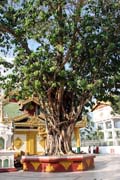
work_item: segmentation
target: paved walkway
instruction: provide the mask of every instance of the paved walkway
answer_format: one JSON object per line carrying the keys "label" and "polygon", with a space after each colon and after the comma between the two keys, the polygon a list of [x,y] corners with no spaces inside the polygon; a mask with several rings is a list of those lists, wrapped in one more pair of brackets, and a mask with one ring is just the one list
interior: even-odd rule
{"label": "paved walkway", "polygon": [[97,155],[95,159],[95,168],[91,170],[82,172],[77,172],[59,173],[48,173],[30,172],[25,172],[21,171],[8,173],[0,173],[0,180],[120,180],[120,155]]}

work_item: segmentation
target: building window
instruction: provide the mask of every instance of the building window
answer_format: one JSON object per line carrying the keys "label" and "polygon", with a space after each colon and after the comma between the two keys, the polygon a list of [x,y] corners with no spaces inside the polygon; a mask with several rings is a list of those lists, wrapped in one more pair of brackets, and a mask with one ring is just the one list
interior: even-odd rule
{"label": "building window", "polygon": [[103,140],[104,138],[104,132],[100,131],[98,131],[98,135],[99,139]]}
{"label": "building window", "polygon": [[8,167],[8,159],[5,159],[4,162],[4,167]]}
{"label": "building window", "polygon": [[0,150],[3,149],[4,149],[4,140],[1,136],[0,138]]}
{"label": "building window", "polygon": [[98,130],[103,130],[103,123],[99,123],[98,126]]}
{"label": "building window", "polygon": [[109,146],[113,146],[113,141],[108,141],[107,144]]}
{"label": "building window", "polygon": [[120,119],[115,119],[114,124],[115,129],[116,128],[120,128]]}
{"label": "building window", "polygon": [[111,121],[107,121],[109,122],[106,122],[106,129],[111,129],[112,127]]}
{"label": "building window", "polygon": [[120,138],[120,131],[116,131],[116,137],[119,138]]}
{"label": "building window", "polygon": [[107,139],[112,139],[112,132],[110,132],[112,131],[108,132],[107,137],[109,138]]}

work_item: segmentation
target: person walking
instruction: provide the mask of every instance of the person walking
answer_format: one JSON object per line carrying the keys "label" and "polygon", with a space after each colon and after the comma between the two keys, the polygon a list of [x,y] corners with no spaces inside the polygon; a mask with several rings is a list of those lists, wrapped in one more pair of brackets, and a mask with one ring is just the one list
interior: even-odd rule
{"label": "person walking", "polygon": [[88,149],[88,153],[91,153],[91,146],[89,146]]}

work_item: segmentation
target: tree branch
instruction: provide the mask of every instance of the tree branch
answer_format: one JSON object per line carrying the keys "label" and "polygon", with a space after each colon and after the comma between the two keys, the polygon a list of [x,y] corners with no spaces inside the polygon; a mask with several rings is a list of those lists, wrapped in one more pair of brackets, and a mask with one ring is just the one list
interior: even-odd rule
{"label": "tree branch", "polygon": [[25,49],[27,54],[30,54],[31,52],[28,46],[27,40],[25,38],[24,40],[22,36],[23,36],[22,32],[20,35],[19,33],[19,37],[15,32],[15,31],[6,25],[2,23],[0,23],[0,32],[5,33],[11,34],[21,45],[23,49],[24,48]]}

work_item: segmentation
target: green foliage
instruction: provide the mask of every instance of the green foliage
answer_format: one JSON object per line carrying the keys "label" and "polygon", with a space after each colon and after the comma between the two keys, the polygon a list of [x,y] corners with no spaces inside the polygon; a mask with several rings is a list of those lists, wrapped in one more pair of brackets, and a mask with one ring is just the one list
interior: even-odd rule
{"label": "green foliage", "polygon": [[112,103],[112,107],[115,113],[119,113],[120,115],[120,96],[116,96],[118,95],[114,96],[113,95]]}
{"label": "green foliage", "polygon": [[[45,97],[54,110],[52,111],[49,107],[49,113],[57,112],[57,117],[62,120],[66,118],[66,112],[70,118],[72,113],[74,114],[73,118],[76,122],[81,118],[81,114],[85,109],[85,105],[91,105],[91,100],[93,96],[98,99],[107,100],[114,93],[119,93],[120,83],[119,84],[120,74],[120,12],[119,14],[120,5],[119,1],[115,0],[114,2],[111,0],[107,1],[99,0],[97,1],[93,0],[81,2],[72,0],[69,1],[63,0],[50,1],[30,0],[24,1],[10,1],[13,3],[11,4],[7,2],[0,6],[0,32],[1,37],[0,44],[1,49],[6,53],[11,52],[11,47],[14,52],[14,60],[13,75],[8,77],[6,81],[4,81],[4,88],[6,83],[7,91],[17,88],[21,97],[25,97],[34,94],[38,95],[44,102]],[[59,95],[61,89],[62,96]],[[58,100],[60,96],[62,100]],[[31,40],[34,44],[30,43]]]}

